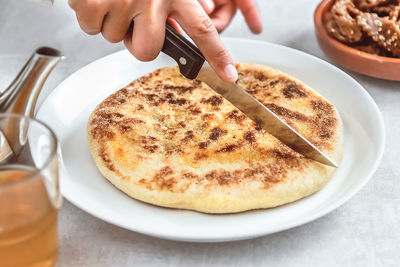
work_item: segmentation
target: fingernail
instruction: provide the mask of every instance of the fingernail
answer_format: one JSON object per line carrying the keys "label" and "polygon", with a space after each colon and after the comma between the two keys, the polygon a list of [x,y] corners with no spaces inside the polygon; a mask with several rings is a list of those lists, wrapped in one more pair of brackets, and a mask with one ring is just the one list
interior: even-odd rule
{"label": "fingernail", "polygon": [[215,6],[213,1],[211,0],[199,0],[199,1],[203,7],[206,12],[206,13],[210,13],[214,10]]}
{"label": "fingernail", "polygon": [[235,82],[238,78],[238,74],[236,69],[234,65],[232,64],[230,64],[226,66],[224,70],[226,78],[233,82]]}
{"label": "fingernail", "polygon": [[86,29],[85,32],[90,35],[95,35],[99,33],[99,31],[95,29]]}

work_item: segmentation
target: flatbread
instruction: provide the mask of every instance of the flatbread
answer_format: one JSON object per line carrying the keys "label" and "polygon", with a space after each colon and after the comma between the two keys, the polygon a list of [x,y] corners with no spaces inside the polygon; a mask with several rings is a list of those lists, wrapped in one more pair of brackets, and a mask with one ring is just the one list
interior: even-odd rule
{"label": "flatbread", "polygon": [[[226,100],[200,81],[185,79],[175,67],[165,67],[138,79],[111,95],[95,108],[88,121],[87,134],[90,151],[99,170],[112,184],[133,198],[159,206],[194,210],[209,213],[233,213],[247,210],[273,207],[297,200],[320,190],[334,174],[335,169],[305,158],[262,129]],[[239,75],[239,84],[334,160],[340,162],[343,151],[343,132],[341,119],[335,107],[320,95],[297,80],[283,73],[264,66],[249,64],[237,64]]]}

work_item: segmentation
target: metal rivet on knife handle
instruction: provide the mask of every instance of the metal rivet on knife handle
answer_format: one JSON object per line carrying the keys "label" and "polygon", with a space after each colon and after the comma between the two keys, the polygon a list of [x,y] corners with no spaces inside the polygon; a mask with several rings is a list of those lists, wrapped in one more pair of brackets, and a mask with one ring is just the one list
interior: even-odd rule
{"label": "metal rivet on knife handle", "polygon": [[181,72],[186,78],[191,79],[196,78],[205,60],[202,54],[198,48],[192,43],[180,34],[171,26],[167,24],[166,27],[166,35],[162,51],[163,52],[175,60],[179,66]]}

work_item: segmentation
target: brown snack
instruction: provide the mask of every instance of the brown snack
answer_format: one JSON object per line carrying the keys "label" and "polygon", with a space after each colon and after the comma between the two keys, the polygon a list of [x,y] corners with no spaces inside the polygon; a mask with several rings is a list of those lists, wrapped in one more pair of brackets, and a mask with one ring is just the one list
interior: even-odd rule
{"label": "brown snack", "polygon": [[372,41],[373,40],[367,39],[369,40],[365,42],[360,44],[354,45],[353,48],[355,48],[361,51],[371,54],[376,55],[385,56],[389,57],[391,54],[385,50],[380,47],[379,45]]}
{"label": "brown snack", "polygon": [[400,0],[337,0],[331,8],[332,17],[327,21],[326,26],[327,31],[338,40],[362,51],[382,56],[393,57],[400,57],[400,24],[399,20],[400,8]]}
{"label": "brown snack", "polygon": [[373,9],[377,7],[381,7],[389,4],[394,1],[392,0],[354,0],[355,5],[361,10],[365,12],[371,12],[371,9]]}
{"label": "brown snack", "polygon": [[399,20],[400,9],[400,5],[398,4],[394,5],[394,4],[392,5],[375,7],[371,9],[371,12],[378,14],[379,17],[387,17],[391,20],[396,22],[397,21]]}
{"label": "brown snack", "polygon": [[358,13],[358,10],[355,6],[352,0],[338,0],[332,7],[331,11],[332,15],[332,20],[328,21],[327,26],[328,32],[339,40],[343,42],[349,43],[353,43],[360,42],[363,36],[360,26],[357,23],[355,18]]}
{"label": "brown snack", "polygon": [[357,17],[357,21],[365,33],[376,43],[381,47],[396,57],[400,57],[400,29],[398,24],[393,21],[386,18],[381,18],[374,13],[363,13]]}

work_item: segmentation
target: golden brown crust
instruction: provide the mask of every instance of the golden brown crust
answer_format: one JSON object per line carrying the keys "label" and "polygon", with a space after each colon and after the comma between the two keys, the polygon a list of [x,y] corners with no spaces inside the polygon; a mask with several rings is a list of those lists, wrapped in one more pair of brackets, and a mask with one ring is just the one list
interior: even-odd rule
{"label": "golden brown crust", "polygon": [[[235,212],[248,209],[276,206],[299,198],[316,191],[329,180],[333,170],[307,159],[289,148],[260,128],[236,108],[201,82],[188,80],[182,77],[176,68],[163,68],[139,79],[108,97],[93,112],[88,123],[88,140],[93,157],[103,175],[124,191],[136,198],[151,203],[164,206],[193,209],[208,212]],[[298,81],[269,68],[247,64],[238,64],[239,83],[253,95],[325,152],[336,160],[341,159],[341,122],[334,106]],[[320,176],[318,184],[314,179],[310,188],[304,188],[297,193],[278,199],[264,199],[256,194],[268,194],[272,197],[281,186],[286,194],[288,184],[302,184],[294,180],[307,175],[314,170]],[[234,195],[252,189],[255,200],[248,199],[239,205]],[[196,203],[196,198],[205,205]],[[258,203],[257,198],[264,203]]]}

